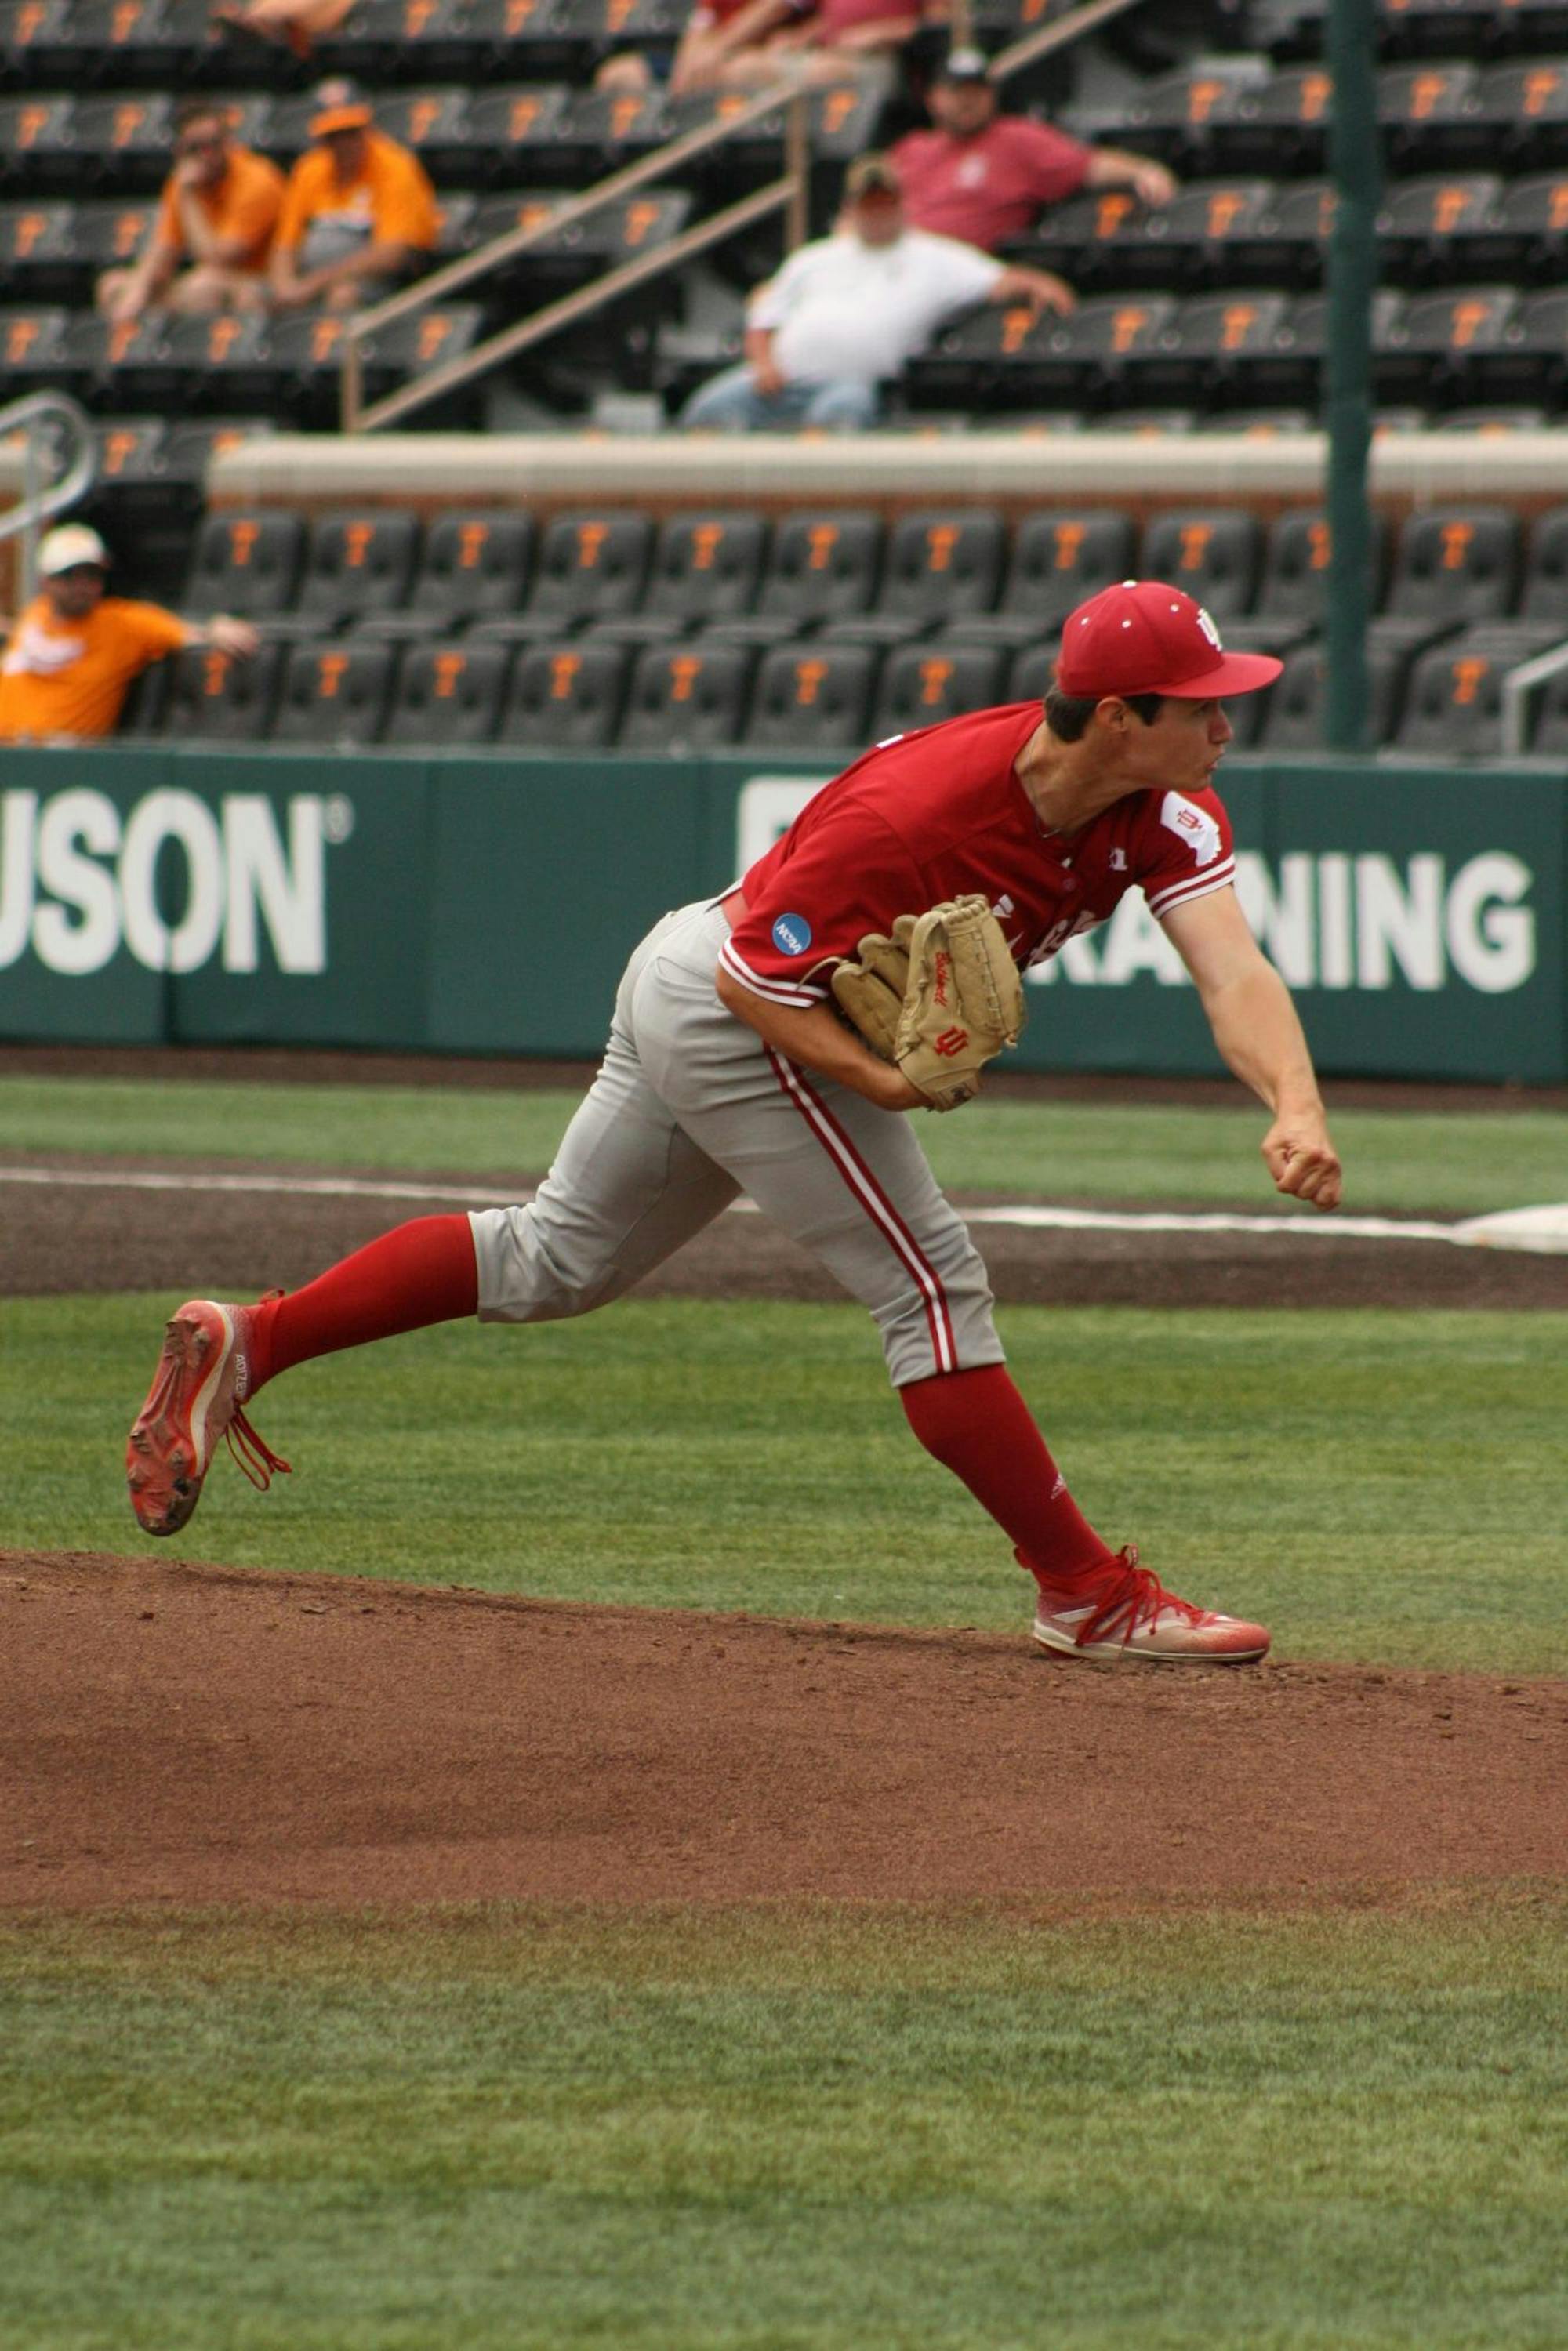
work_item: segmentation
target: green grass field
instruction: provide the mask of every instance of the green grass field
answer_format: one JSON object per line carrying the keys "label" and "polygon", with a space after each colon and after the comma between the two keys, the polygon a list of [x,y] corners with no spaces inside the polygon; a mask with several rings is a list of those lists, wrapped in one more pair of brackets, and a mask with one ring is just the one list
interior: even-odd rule
{"label": "green grass field", "polygon": [[1568,2339],[1568,2278],[1562,2259],[1568,2125],[1563,1905],[1497,1895],[1393,1916],[1211,1914],[1092,1919],[852,1912],[465,1912],[413,1919],[157,1917],[0,1927],[0,2299],[13,2351],[552,2351],[560,2345],[638,2346],[640,2351],[864,2351],[864,2346],[1134,2351],[1555,2346]]}
{"label": "green grass field", "polygon": [[[1435,1887],[1401,1907],[1275,1908],[559,1910],[0,1916],[0,2351],[1559,2351],[1568,2340],[1568,1885]],[[298,1472],[261,1499],[220,1461],[183,1554],[267,1567],[380,1574],[614,1602],[1022,1628],[1022,1581],[977,1508],[912,1445],[857,1309],[635,1300],[584,1322],[517,1332],[456,1325],[301,1368],[264,1397],[256,1416]],[[1568,1315],[1011,1311],[1002,1318],[1013,1364],[1089,1512],[1196,1594],[1269,1617],[1281,1654],[1501,1673],[1568,1671]],[[472,1172],[541,1167],[570,1105],[561,1095],[62,1084],[0,1080],[0,1157],[7,1148]],[[137,1295],[0,1301],[1,1543],[152,1554],[125,1510],[120,1452],[170,1301]],[[1009,1193],[1269,1205],[1251,1114],[1000,1104],[925,1128],[946,1181]],[[1439,1120],[1361,1112],[1337,1120],[1354,1206],[1472,1213],[1568,1196],[1568,1119],[1534,1112]]]}

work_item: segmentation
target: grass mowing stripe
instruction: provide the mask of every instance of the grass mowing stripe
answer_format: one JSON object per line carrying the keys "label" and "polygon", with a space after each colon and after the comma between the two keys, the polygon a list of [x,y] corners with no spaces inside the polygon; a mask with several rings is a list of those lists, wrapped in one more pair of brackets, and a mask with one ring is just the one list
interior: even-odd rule
{"label": "grass mowing stripe", "polygon": [[[1025,1592],[1006,1545],[960,1487],[915,1447],[884,1379],[871,1325],[853,1306],[628,1301],[602,1317],[517,1332],[457,1324],[301,1367],[263,1397],[256,1418],[298,1472],[261,1499],[219,1458],[187,1550],[248,1566],[384,1575],[621,1604],[685,1605],[830,1618],[1022,1627]],[[1087,1512],[1114,1541],[1135,1538],[1178,1591],[1270,1622],[1281,1654],[1504,1671],[1562,1672],[1568,1659],[1561,1599],[1568,1455],[1568,1316],[1469,1313],[1289,1314],[1016,1309],[1003,1318],[1011,1363]],[[6,1302],[0,1407],[11,1440],[0,1539],[12,1545],[133,1552],[149,1547],[130,1519],[121,1485],[122,1434],[144,1390],[167,1301],[120,1297]]]}
{"label": "grass mowing stripe", "polygon": [[[185,1155],[401,1171],[514,1174],[544,1169],[578,1099],[570,1092],[180,1083],[0,1077],[0,1149],[135,1155],[164,1160]],[[1030,1104],[980,1101],[956,1120],[924,1122],[921,1137],[943,1184],[1015,1196],[1164,1201],[1267,1209],[1275,1200],[1257,1154],[1267,1119],[1255,1108],[1191,1111],[1163,1105]],[[1348,1168],[1347,1206],[1358,1209],[1466,1214],[1561,1200],[1568,1189],[1568,1115],[1549,1112],[1430,1113],[1349,1110],[1334,1113],[1334,1131]]]}
{"label": "grass mowing stripe", "polygon": [[1144,2346],[1549,2345],[1568,2328],[1561,2262],[1568,2070],[1552,2019],[1565,1986],[1563,1900],[1490,1894],[1396,1915],[1124,1917],[1080,1924],[1032,1914],[491,1910],[382,1921],[289,1914],[0,1924],[0,2220],[10,2246],[7,2346],[112,2344],[401,2351],[618,2343],[698,2351],[847,2351],[862,2345]]}

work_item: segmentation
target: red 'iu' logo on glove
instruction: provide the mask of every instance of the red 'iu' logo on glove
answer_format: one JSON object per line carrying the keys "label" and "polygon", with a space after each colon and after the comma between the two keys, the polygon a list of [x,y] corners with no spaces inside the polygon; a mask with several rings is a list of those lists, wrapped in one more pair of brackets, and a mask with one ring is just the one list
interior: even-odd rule
{"label": "red 'iu' logo on glove", "polygon": [[952,1027],[932,1040],[934,1050],[942,1056],[950,1058],[966,1050],[969,1041],[968,1032],[961,1027]]}

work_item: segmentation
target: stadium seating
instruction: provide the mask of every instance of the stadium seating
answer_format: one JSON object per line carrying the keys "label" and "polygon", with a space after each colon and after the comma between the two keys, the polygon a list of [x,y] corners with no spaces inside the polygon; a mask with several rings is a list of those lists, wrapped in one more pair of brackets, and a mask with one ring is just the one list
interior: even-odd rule
{"label": "stadium seating", "polygon": [[[866,507],[462,511],[421,519],[381,507],[305,520],[276,510],[200,517],[203,464],[221,434],[336,424],[344,321],[326,315],[107,321],[92,310],[97,278],[142,249],[170,159],[173,108],[193,89],[214,93],[244,139],[287,162],[306,141],[316,74],[347,69],[371,88],[382,126],[419,151],[441,192],[443,256],[549,216],[563,194],[741,101],[595,89],[596,67],[619,47],[672,48],[685,0],[361,0],[308,61],[215,26],[206,0],[0,0],[0,357],[16,391],[58,382],[86,402],[97,423],[101,477],[87,509],[133,567],[174,549],[188,612],[246,611],[267,639],[254,666],[188,655],[139,696],[131,723],[246,739],[647,748],[737,743],[832,753],[985,698],[1040,691],[1061,614],[1105,580],[1145,569],[1191,586],[1235,641],[1280,650],[1287,674],[1237,716],[1242,738],[1270,751],[1312,750],[1321,726],[1325,518],[1306,507],[1260,522],[1228,503],[1141,517],[1051,498],[1007,518],[982,504],[883,516]],[[1010,250],[1069,277],[1083,298],[1068,319],[994,304],[954,322],[905,373],[892,423],[912,432],[961,432],[977,413],[1044,441],[1083,427],[1143,435],[1288,431],[1314,421],[1322,387],[1332,83],[1322,59],[1327,0],[1224,0],[1201,55],[1141,83],[1092,75],[1093,101],[1054,106],[1067,128],[1166,158],[1184,178],[1174,203],[1148,209],[1124,189],[1091,189],[1053,210]],[[1408,0],[1377,12],[1377,91],[1385,166],[1373,346],[1382,425],[1490,434],[1568,424],[1568,0]],[[1493,741],[1500,682],[1521,646],[1565,623],[1568,516],[1457,505],[1417,513],[1374,543],[1372,664],[1377,738],[1396,750],[1458,757]],[[521,311],[669,241],[696,217],[778,172],[785,125],[774,115],[686,170],[545,236],[493,278],[372,337],[363,354],[370,398],[461,352]],[[778,249],[771,229],[716,253],[702,281],[674,279],[558,346],[525,389],[569,423],[600,394],[632,390],[665,410],[738,350],[742,293]],[[900,128],[910,97],[874,78],[812,95],[813,220],[827,225],[844,159]],[[972,22],[993,47],[1041,15],[1039,0],[985,0]],[[1550,747],[1568,730],[1568,688],[1539,696],[1536,736]],[[421,422],[477,421],[472,395]]]}
{"label": "stadium seating", "polygon": [[[1236,507],[1158,512],[1139,528],[1113,507],[1028,511],[1011,524],[989,507],[915,510],[887,524],[868,509],[815,510],[772,520],[747,507],[695,511],[660,524],[630,507],[542,516],[497,508],[417,517],[395,508],[340,509],[312,520],[266,508],[214,514],[202,525],[181,602],[193,617],[225,610],[251,618],[264,637],[265,663],[253,680],[192,654],[160,701],[138,704],[127,723],[237,739],[699,752],[733,745],[847,754],[871,737],[929,724],[988,702],[1043,693],[1061,620],[1083,596],[1134,572],[1177,580],[1210,608],[1233,648],[1274,653],[1286,665],[1277,687],[1230,710],[1239,743],[1272,751],[1311,751],[1321,740],[1328,526],[1321,509],[1287,509],[1267,528]],[[1376,742],[1398,753],[1477,758],[1498,747],[1500,686],[1508,669],[1564,635],[1568,507],[1547,511],[1527,530],[1502,507],[1427,508],[1372,537],[1370,665]],[[168,447],[172,437],[153,420],[129,435],[124,463]],[[1542,695],[1541,724],[1567,725],[1557,700]]]}

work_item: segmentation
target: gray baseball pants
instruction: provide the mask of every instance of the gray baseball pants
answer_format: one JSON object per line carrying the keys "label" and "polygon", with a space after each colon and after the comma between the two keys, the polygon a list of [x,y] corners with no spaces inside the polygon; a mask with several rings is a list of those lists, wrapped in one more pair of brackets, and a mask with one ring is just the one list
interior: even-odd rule
{"label": "gray baseball pants", "polygon": [[985,1267],[960,1217],[940,1193],[907,1119],[789,1063],[721,1005],[715,989],[716,963],[728,924],[716,904],[701,903],[668,914],[635,949],[620,986],[607,1052],[594,1084],[571,1122],[550,1173],[532,1204],[472,1213],[481,1321],[528,1322],[580,1315],[620,1296],[745,1192],[763,1213],[813,1253],[874,1316],[894,1386],[1003,1361]]}

